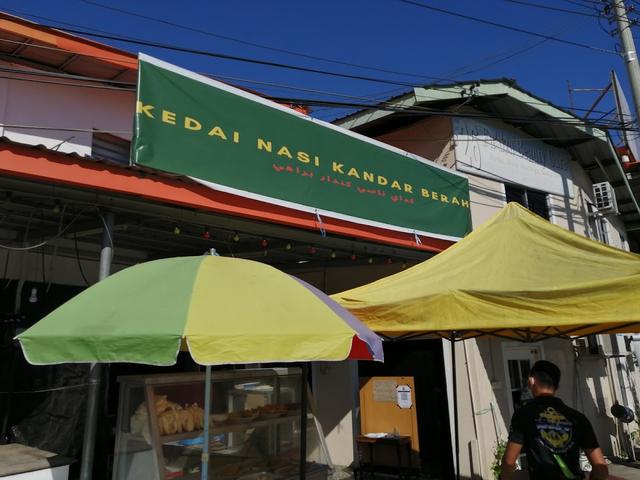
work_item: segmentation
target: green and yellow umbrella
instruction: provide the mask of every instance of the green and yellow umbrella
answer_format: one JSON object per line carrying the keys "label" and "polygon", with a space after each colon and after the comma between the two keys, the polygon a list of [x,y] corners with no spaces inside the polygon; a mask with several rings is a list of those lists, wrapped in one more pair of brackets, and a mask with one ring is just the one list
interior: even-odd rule
{"label": "green and yellow umbrella", "polygon": [[[211,366],[219,364],[324,361],[351,359],[384,360],[380,338],[339,305],[317,289],[268,265],[246,260],[207,255],[196,257],[179,257],[148,262],[125,269],[92,286],[57,309],[17,337],[27,360],[32,364],[124,362],[164,365],[175,364],[179,349],[187,349],[196,362],[206,366],[204,414],[208,419],[210,410]],[[201,479],[207,479],[209,456],[203,453],[201,463]],[[301,478],[305,478],[306,442],[301,441]],[[306,424],[306,407],[303,387],[302,425]],[[209,438],[209,424],[205,421],[203,438]]]}
{"label": "green and yellow umbrella", "polygon": [[174,365],[179,349],[187,349],[198,364],[205,365],[252,363],[343,360],[348,358],[383,360],[381,340],[351,314],[315,288],[266,264],[240,259],[206,255],[195,257],[177,257],[148,262],[127,268],[94,285],[64,304],[17,337],[28,361],[33,364],[51,364],[73,362],[126,362],[159,365]]}

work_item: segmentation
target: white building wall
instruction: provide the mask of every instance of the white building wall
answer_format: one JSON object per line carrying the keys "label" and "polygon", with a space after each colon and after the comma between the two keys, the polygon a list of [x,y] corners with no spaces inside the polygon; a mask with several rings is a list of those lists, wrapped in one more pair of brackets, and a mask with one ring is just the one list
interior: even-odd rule
{"label": "white building wall", "polygon": [[[135,101],[135,92],[94,88],[97,84],[87,82],[85,88],[11,79],[0,79],[0,135],[12,141],[32,145],[41,145],[65,153],[73,153],[83,156],[91,155],[92,130],[102,131],[124,139],[131,139]],[[74,80],[54,79],[46,79],[51,81],[78,84],[82,83]],[[2,61],[1,66],[16,66]],[[33,80],[33,77],[22,77]],[[20,75],[12,75],[18,79]]]}
{"label": "white building wall", "polygon": [[[507,438],[511,412],[509,402],[508,380],[503,356],[504,346],[510,343],[493,337],[467,341],[456,346],[458,386],[458,411],[460,430],[460,470],[463,477],[493,479],[490,469],[497,442]],[[559,395],[567,404],[584,411],[593,421],[596,432],[606,454],[617,455],[621,453],[619,435],[621,428],[609,413],[610,406],[622,396],[615,372],[615,360],[596,356],[582,355],[576,359],[572,344],[563,340],[548,340],[543,343],[543,357],[557,364],[563,373]],[[592,182],[576,161],[570,162],[573,197],[548,194],[548,204],[552,223],[587,237],[594,238],[593,219],[590,223],[588,203],[592,203]],[[379,139],[412,152],[420,154],[441,164],[456,168],[456,141],[442,141],[442,133],[453,129],[447,129],[445,119],[431,119],[429,123],[421,121],[409,127],[389,132]],[[504,182],[468,173],[472,222],[474,229],[488,220],[506,204]],[[615,215],[602,219],[606,226],[608,243],[614,247],[628,249],[622,222]],[[438,125],[436,135],[429,129],[429,125]],[[418,131],[425,143],[416,142]],[[450,359],[445,358],[445,364],[451,369]],[[514,130],[505,124],[505,130]]]}

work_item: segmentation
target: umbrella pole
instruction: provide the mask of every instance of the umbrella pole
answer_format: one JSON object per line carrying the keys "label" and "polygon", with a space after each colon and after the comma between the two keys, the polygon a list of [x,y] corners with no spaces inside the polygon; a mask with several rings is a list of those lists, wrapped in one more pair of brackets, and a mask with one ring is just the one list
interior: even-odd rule
{"label": "umbrella pole", "polygon": [[[95,452],[95,444],[99,411],[99,392],[102,375],[102,366],[98,363],[91,363],[88,383],[87,406],[83,436],[83,445],[81,457],[80,476],[80,480],[91,480],[93,475],[93,468]],[[99,282],[109,276],[112,262],[113,252],[113,234],[114,216],[112,212],[106,212],[105,216],[100,215],[104,226],[103,231],[102,246],[100,254],[99,273]]]}
{"label": "umbrella pole", "polygon": [[456,480],[460,480],[459,459],[459,435],[458,412],[457,385],[456,359],[455,350],[455,332],[451,332],[450,338],[451,344],[452,375],[453,383],[453,407],[454,429],[454,442],[455,476]]}
{"label": "umbrella pole", "polygon": [[307,396],[308,382],[308,368],[307,363],[302,362],[301,367],[301,412],[300,435],[300,480],[305,480],[306,476],[307,438],[307,404],[308,400]]}
{"label": "umbrella pole", "polygon": [[203,443],[201,459],[201,480],[208,480],[209,454],[209,422],[211,406],[211,381],[212,377],[211,370],[211,366],[207,365],[205,368],[205,390],[203,432]]}

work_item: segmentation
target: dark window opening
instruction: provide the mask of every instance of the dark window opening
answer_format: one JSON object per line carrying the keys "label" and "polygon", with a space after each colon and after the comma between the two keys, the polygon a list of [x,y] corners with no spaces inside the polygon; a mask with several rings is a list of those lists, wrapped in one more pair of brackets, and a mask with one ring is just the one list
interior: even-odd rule
{"label": "dark window opening", "polygon": [[511,185],[505,184],[506,202],[516,202],[545,219],[549,220],[550,218],[548,202],[548,194]]}
{"label": "dark window opening", "polygon": [[96,159],[109,161],[129,165],[131,142],[113,135],[101,132],[93,132],[92,143],[92,157]]}

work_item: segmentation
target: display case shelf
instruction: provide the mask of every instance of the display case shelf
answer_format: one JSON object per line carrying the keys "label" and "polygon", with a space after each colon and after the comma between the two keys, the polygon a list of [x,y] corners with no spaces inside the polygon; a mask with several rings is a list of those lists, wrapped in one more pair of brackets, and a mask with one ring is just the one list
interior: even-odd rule
{"label": "display case shelf", "polygon": [[[301,408],[301,372],[299,368],[268,369],[215,371],[212,379],[210,404],[212,415],[231,416],[224,422],[218,422],[209,428],[210,469],[212,478],[227,480],[263,473],[272,478],[283,479],[287,476],[279,475],[274,471],[286,464],[293,470],[300,464]],[[113,480],[161,480],[199,478],[199,470],[203,441],[186,446],[183,441],[196,439],[203,436],[203,429],[192,429],[204,420],[200,405],[204,405],[204,374],[193,373],[120,377],[121,388],[117,430]],[[312,413],[308,413],[307,428],[315,428]],[[182,428],[194,430],[171,434],[163,433]],[[249,416],[253,414],[258,416],[244,420],[237,420],[239,416]]]}
{"label": "display case shelf", "polygon": [[[293,422],[300,420],[300,414],[295,415],[289,415],[282,417],[277,417],[265,419],[261,419],[245,422],[220,424],[209,429],[210,436],[214,436],[218,434],[228,433],[242,431],[249,429],[257,428]],[[159,437],[161,443],[170,443],[188,439],[192,439],[203,435],[203,430],[195,430],[190,432],[186,432],[170,435],[163,435]]]}

